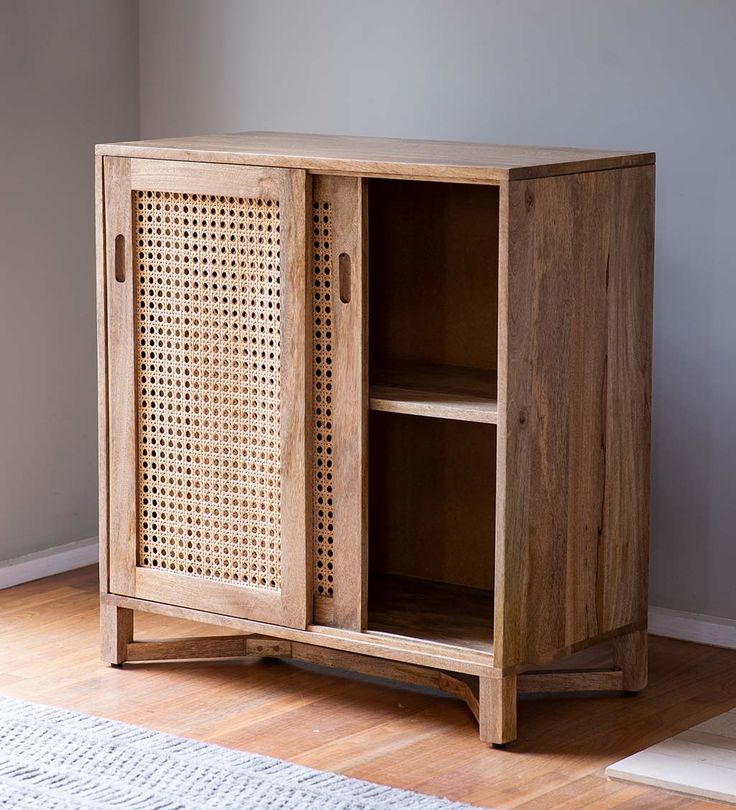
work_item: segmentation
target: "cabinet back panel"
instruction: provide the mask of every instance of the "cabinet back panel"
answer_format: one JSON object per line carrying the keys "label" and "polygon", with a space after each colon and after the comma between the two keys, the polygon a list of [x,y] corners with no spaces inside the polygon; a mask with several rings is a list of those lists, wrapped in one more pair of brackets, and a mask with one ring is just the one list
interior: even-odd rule
{"label": "cabinet back panel", "polygon": [[496,438],[495,426],[377,412],[370,415],[369,562],[371,572],[406,576],[489,590],[493,588],[494,551]]}
{"label": "cabinet back panel", "polygon": [[369,181],[369,233],[370,357],[371,369],[404,362],[472,367],[492,370],[497,368],[498,244],[499,188],[492,186],[375,179]]}

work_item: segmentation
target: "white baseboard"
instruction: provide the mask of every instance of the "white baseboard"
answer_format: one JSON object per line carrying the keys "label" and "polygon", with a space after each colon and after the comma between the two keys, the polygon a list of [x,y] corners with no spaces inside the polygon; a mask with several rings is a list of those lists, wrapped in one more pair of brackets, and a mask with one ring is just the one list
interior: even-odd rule
{"label": "white baseboard", "polygon": [[650,605],[649,612],[649,634],[656,635],[714,646],[736,649],[736,620],[663,608]]}
{"label": "white baseboard", "polygon": [[93,564],[98,561],[98,539],[94,537],[23,556],[0,563],[0,589],[8,588],[23,583]]}

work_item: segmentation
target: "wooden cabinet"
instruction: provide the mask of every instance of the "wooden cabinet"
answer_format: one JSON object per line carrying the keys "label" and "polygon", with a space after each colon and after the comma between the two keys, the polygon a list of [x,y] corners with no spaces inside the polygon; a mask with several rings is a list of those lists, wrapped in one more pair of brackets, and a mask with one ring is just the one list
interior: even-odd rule
{"label": "wooden cabinet", "polygon": [[[465,700],[479,720],[482,739],[499,745],[515,738],[518,691],[638,690],[645,686],[654,181],[654,155],[258,133],[106,145],[97,148],[97,192],[102,657],[111,664],[157,659],[267,655],[289,657],[437,687]],[[136,642],[132,633],[135,609],[230,627],[232,635],[177,642]]]}

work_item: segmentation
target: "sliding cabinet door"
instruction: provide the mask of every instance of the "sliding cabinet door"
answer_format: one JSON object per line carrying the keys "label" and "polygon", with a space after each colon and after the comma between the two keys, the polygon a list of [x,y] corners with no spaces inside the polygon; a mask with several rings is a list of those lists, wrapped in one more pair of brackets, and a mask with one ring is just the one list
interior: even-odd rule
{"label": "sliding cabinet door", "polygon": [[314,622],[359,631],[365,628],[367,564],[367,308],[366,183],[361,177],[314,176],[313,180],[310,229],[308,233],[312,354],[311,466],[312,528],[314,563]]}
{"label": "sliding cabinet door", "polygon": [[304,171],[172,161],[104,158],[109,448],[109,586],[112,593],[295,627],[306,627],[311,611],[311,591],[307,593],[311,556],[307,490],[307,390],[308,370],[305,255],[306,179]]}

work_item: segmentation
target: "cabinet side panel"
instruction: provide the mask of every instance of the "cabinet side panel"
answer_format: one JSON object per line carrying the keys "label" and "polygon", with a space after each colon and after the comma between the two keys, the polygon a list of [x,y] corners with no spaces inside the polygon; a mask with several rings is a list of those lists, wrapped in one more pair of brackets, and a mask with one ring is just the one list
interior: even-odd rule
{"label": "cabinet side panel", "polygon": [[500,460],[506,471],[499,538],[503,601],[499,607],[496,656],[501,667],[545,660],[555,653],[645,620],[648,529],[652,239],[653,180],[651,166],[510,183],[505,356],[501,358],[503,420],[498,428],[506,433]]}
{"label": "cabinet side panel", "polygon": [[617,627],[638,620],[646,627],[648,595],[648,557],[650,526],[650,438],[655,186],[655,166],[612,171],[617,180],[613,192],[609,274],[608,361],[606,415],[606,485],[604,503],[604,534],[601,539],[599,588],[600,622],[604,628]]}

